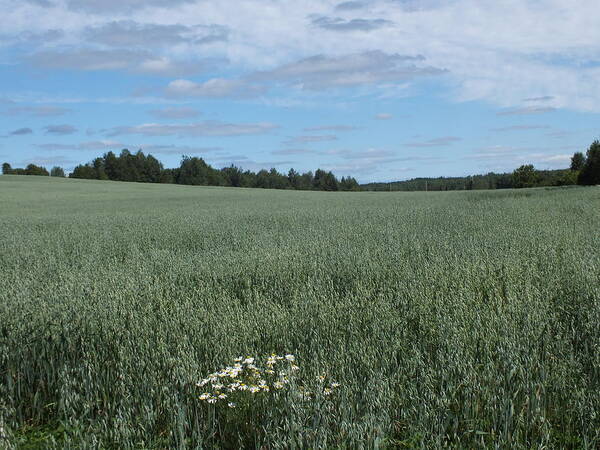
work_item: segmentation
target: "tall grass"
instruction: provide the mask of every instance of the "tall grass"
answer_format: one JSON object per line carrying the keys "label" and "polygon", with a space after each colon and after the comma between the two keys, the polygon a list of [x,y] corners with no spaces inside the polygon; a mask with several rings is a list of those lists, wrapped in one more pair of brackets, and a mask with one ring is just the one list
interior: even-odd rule
{"label": "tall grass", "polygon": [[[600,442],[600,192],[597,188],[455,193],[316,193],[150,185],[0,176],[0,429],[0,447],[37,443],[46,448],[255,448],[330,447],[597,448]],[[199,400],[197,381],[241,355],[264,355],[294,353],[300,368],[298,376],[307,381],[325,373],[341,385],[328,400],[301,401],[291,395],[275,402],[261,401],[235,416]]]}

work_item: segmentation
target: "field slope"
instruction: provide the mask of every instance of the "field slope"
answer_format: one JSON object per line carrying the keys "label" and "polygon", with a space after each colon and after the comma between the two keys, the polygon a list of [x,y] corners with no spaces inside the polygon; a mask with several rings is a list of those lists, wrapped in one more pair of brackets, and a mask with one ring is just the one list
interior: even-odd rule
{"label": "field slope", "polygon": [[[596,448],[600,443],[600,190],[596,188],[545,189],[450,193],[332,193],[195,187],[6,176],[0,177],[0,446],[155,448],[425,447]],[[226,410],[200,401],[196,382],[239,356],[260,355],[294,353],[300,379],[313,380],[324,373],[341,386],[328,398],[301,399],[290,395],[273,404],[261,400],[246,410]]]}

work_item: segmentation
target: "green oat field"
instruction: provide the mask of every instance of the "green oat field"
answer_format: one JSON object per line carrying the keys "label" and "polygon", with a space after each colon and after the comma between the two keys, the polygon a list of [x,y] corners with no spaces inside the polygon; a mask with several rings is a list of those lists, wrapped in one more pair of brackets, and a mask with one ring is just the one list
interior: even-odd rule
{"label": "green oat field", "polygon": [[[103,448],[107,449],[204,448],[510,448],[515,449],[598,448],[600,440],[600,188],[577,188],[429,193],[338,193],[190,187],[2,175],[0,179],[0,448]],[[196,383],[240,357],[263,361],[269,355],[293,355],[299,370],[282,390],[241,395],[239,408],[199,400],[205,389]],[[319,387],[323,377],[340,385],[329,394]]]}

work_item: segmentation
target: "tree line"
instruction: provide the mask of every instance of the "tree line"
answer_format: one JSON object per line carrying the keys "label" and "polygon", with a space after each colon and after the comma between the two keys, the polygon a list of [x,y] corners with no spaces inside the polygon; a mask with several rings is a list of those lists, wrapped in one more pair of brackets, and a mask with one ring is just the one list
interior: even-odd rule
{"label": "tree line", "polygon": [[316,190],[331,191],[354,191],[359,190],[358,182],[352,177],[343,177],[339,179],[330,171],[319,169],[314,172],[309,171],[302,174],[291,168],[287,174],[282,174],[274,168],[255,172],[242,169],[233,165],[220,169],[215,169],[201,158],[184,156],[178,168],[170,169],[165,169],[159,161],[151,155],[145,155],[141,150],[135,153],[124,150],[117,156],[114,152],[109,152],[89,163],[77,166],[68,177],[72,178],[174,184],[208,186],[221,186],[278,189]]}
{"label": "tree line", "polygon": [[577,177],[570,169],[548,170],[537,170],[531,165],[522,166],[511,173],[496,173],[492,172],[485,174],[460,177],[417,178],[409,180],[389,183],[371,183],[360,186],[365,190],[376,191],[441,191],[507,189],[529,187],[558,186],[573,185],[577,184]]}
{"label": "tree line", "polygon": [[[86,164],[76,166],[68,178],[211,186],[336,191],[430,191],[500,189],[576,185],[600,185],[600,141],[596,140],[591,144],[585,155],[581,152],[576,152],[571,159],[570,168],[555,170],[537,170],[530,164],[521,166],[511,173],[492,173],[463,177],[418,178],[390,183],[370,183],[361,185],[352,177],[343,177],[339,179],[330,171],[319,170],[300,173],[291,168],[287,174],[280,173],[274,168],[255,172],[244,170],[233,165],[220,169],[213,168],[201,158],[184,156],[178,168],[165,169],[160,161],[151,155],[145,155],[141,150],[135,153],[124,150],[117,156],[114,152],[109,152]],[[44,167],[29,164],[26,168],[12,168],[7,162],[2,165],[3,174],[65,177],[65,171],[60,167],[53,167],[49,173]]]}
{"label": "tree line", "polygon": [[595,140],[591,145],[585,155],[581,152],[575,153],[571,159],[570,168],[554,170],[538,170],[531,164],[521,166],[511,173],[497,173],[491,172],[487,174],[462,177],[417,178],[409,180],[386,183],[370,183],[361,185],[362,190],[375,191],[440,191],[463,190],[500,189],[575,185],[595,185],[600,184],[600,141]]}
{"label": "tree line", "polygon": [[60,167],[56,166],[52,168],[50,172],[44,167],[31,164],[27,165],[26,168],[12,168],[9,163],[3,163],[2,168],[2,173],[8,175],[29,175],[46,176],[61,177],[65,177],[64,170]]}

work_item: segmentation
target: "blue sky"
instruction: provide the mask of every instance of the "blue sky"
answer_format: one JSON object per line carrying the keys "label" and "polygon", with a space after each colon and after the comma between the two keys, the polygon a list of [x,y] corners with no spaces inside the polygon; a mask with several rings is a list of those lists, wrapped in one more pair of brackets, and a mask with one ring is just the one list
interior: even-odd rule
{"label": "blue sky", "polygon": [[326,168],[339,175],[353,175],[361,182],[398,180],[422,176],[453,176],[511,170],[527,162],[541,169],[567,167],[574,151],[584,151],[600,134],[600,29],[597,25],[597,0],[368,0],[350,1],[308,0],[296,2],[276,0],[0,0],[3,22],[0,32],[0,160],[19,168],[31,162],[48,166],[59,165],[68,170],[110,150],[117,152],[124,148],[152,153],[168,167],[178,166],[182,154],[202,157],[217,168],[232,164],[253,170],[274,167],[281,171]]}

